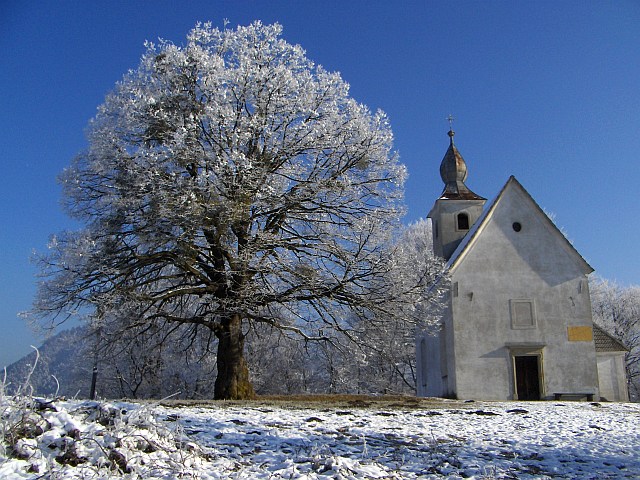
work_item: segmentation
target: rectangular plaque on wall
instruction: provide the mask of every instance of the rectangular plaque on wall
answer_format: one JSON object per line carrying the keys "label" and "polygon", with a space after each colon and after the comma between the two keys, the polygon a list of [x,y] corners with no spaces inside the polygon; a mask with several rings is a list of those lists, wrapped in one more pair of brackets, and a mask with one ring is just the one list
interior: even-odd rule
{"label": "rectangular plaque on wall", "polygon": [[588,326],[570,326],[567,328],[568,332],[568,339],[570,342],[589,341],[593,341],[593,331],[592,327]]}
{"label": "rectangular plaque on wall", "polygon": [[512,299],[510,302],[511,324],[513,329],[529,329],[536,328],[536,316],[535,303],[529,299],[517,299],[519,300]]}

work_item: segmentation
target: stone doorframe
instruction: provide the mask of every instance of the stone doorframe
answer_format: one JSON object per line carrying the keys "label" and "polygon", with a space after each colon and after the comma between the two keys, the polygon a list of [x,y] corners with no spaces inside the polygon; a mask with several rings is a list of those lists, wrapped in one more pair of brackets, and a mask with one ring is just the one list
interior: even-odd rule
{"label": "stone doorframe", "polygon": [[543,344],[507,344],[506,346],[509,352],[510,378],[512,392],[511,392],[513,400],[518,400],[518,395],[516,371],[516,357],[527,356],[533,356],[537,357],[538,365],[538,376],[540,395],[540,399],[544,399],[546,395],[544,377],[544,360],[543,353],[545,345]]}

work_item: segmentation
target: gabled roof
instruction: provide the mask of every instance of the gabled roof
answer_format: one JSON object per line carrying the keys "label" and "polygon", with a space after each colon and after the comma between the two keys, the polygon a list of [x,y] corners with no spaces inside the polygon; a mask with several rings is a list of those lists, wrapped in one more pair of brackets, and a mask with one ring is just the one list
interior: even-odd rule
{"label": "gabled roof", "polygon": [[625,352],[630,351],[622,343],[610,335],[601,328],[594,324],[593,329],[595,348],[596,352]]}
{"label": "gabled roof", "polygon": [[508,180],[495,198],[491,201],[455,250],[447,263],[448,270],[454,269],[469,251],[476,241],[479,235],[486,226],[504,197],[505,193],[508,189],[515,188],[521,191],[537,211],[539,215],[555,234],[559,237],[562,244],[569,254],[575,257],[586,275],[594,271],[594,270],[579,253],[537,203],[512,174]]}

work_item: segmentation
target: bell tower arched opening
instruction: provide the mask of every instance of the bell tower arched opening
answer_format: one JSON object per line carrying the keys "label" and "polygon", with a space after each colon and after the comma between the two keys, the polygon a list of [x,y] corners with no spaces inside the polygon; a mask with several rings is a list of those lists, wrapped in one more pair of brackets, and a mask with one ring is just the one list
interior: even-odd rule
{"label": "bell tower arched opening", "polygon": [[482,213],[486,199],[472,192],[465,184],[468,173],[466,163],[454,143],[453,137],[456,133],[449,129],[450,145],[440,165],[440,174],[445,186],[441,195],[436,201],[428,216],[434,224],[433,237],[434,253],[448,260],[469,230]]}

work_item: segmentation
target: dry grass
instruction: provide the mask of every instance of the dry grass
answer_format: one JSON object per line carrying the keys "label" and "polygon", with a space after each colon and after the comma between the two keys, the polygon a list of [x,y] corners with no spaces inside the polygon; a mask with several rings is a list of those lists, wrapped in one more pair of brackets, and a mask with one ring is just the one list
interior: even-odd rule
{"label": "dry grass", "polygon": [[303,409],[316,409],[320,408],[327,409],[369,408],[374,409],[426,409],[449,408],[453,406],[464,409],[464,405],[471,407],[474,405],[459,401],[436,398],[421,398],[413,396],[393,395],[374,395],[338,394],[300,394],[298,395],[271,395],[259,396],[254,400],[165,400],[158,402],[162,405],[173,406],[256,406]]}

